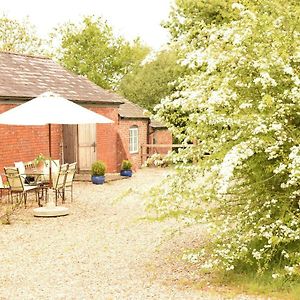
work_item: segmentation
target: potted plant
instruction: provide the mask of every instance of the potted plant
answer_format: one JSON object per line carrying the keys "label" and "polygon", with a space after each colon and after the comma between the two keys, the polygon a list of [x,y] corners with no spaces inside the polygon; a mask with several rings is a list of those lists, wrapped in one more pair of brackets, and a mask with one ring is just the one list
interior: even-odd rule
{"label": "potted plant", "polygon": [[120,175],[122,176],[126,176],[131,177],[132,175],[132,163],[128,160],[123,160],[122,162]]}
{"label": "potted plant", "polygon": [[92,164],[91,173],[92,176],[91,177],[93,184],[103,184],[105,180],[105,176],[106,167],[103,161],[99,160]]}
{"label": "potted plant", "polygon": [[37,170],[41,170],[39,171],[43,170],[45,162],[47,159],[44,155],[40,153],[34,160],[34,164]]}

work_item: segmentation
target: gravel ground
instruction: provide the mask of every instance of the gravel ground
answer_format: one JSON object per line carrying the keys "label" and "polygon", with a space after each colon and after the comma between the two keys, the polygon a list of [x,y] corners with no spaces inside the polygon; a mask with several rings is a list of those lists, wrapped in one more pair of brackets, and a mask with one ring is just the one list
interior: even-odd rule
{"label": "gravel ground", "polygon": [[[175,221],[166,221],[161,223],[145,221],[140,219],[144,214],[142,192],[147,190],[152,185],[158,183],[167,171],[160,169],[143,169],[129,179],[112,182],[97,186],[87,182],[76,182],[74,188],[74,202],[67,201],[66,206],[70,207],[71,215],[58,218],[34,218],[31,209],[37,205],[32,202],[32,207],[20,210],[12,219],[12,225],[0,225],[0,299],[140,299],[232,299],[213,292],[207,288],[197,288],[189,282],[197,282],[199,275],[193,268],[188,267],[178,258],[187,240],[199,239],[199,232],[188,232],[173,240],[166,239],[166,233],[177,227]],[[250,297],[239,296],[234,299],[250,299]],[[129,189],[139,192],[126,193]]]}

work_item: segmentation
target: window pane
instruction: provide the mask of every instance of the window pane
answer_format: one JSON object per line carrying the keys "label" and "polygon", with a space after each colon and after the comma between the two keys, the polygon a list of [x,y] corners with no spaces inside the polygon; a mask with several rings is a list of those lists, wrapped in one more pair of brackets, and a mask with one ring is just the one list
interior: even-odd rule
{"label": "window pane", "polygon": [[136,127],[132,128],[130,128],[129,141],[129,151],[132,153],[137,153],[138,151],[138,128]]}

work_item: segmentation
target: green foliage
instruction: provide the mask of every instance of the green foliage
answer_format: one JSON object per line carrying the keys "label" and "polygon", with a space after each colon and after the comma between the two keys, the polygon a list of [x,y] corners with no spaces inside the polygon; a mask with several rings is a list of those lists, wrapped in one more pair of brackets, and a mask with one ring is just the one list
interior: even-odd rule
{"label": "green foliage", "polygon": [[61,39],[61,48],[57,51],[57,55],[64,66],[77,74],[85,76],[98,85],[106,89],[116,88],[122,77],[127,73],[145,57],[150,50],[142,44],[139,39],[135,40],[132,44],[126,41],[121,37],[115,37],[112,28],[107,22],[100,18],[95,18],[90,16],[84,18],[82,22],[78,24],[70,23],[66,24],[58,29],[54,35],[54,39]]}
{"label": "green foliage", "polygon": [[0,16],[0,50],[3,51],[24,54],[31,54],[35,55],[40,54],[45,54],[45,50],[43,47],[43,42],[37,35],[34,27],[27,18],[22,22],[9,18],[4,15]]}
{"label": "green foliage", "polygon": [[300,282],[297,280],[288,281],[281,278],[270,281],[270,274],[259,275],[255,274],[250,274],[246,272],[235,273],[221,272],[216,271],[212,273],[210,272],[198,270],[198,278],[194,281],[189,280],[185,283],[194,289],[205,290],[209,287],[209,291],[218,291],[218,294],[222,294],[223,299],[240,299],[241,297],[247,299],[292,300],[299,300]]}
{"label": "green foliage", "polygon": [[41,163],[43,164],[46,160],[50,159],[48,158],[41,153],[34,159],[34,165],[37,166],[41,164]]}
{"label": "green foliage", "polygon": [[191,71],[180,79],[175,92],[165,98],[155,109],[158,119],[168,126],[176,138],[185,143],[193,141],[196,146],[178,152],[171,157],[176,164],[177,173],[164,181],[153,193],[149,207],[160,217],[174,216],[188,223],[201,222],[208,224],[210,242],[205,248],[191,254],[187,259],[201,262],[203,269],[217,268],[228,272],[245,270],[250,273],[269,274],[269,279],[275,280],[279,278],[292,280],[300,277],[300,145],[299,141],[300,105],[300,3],[296,1],[226,1],[177,0],[178,7],[173,11],[168,27],[173,31],[173,41],[184,57],[181,62]]}
{"label": "green foliage", "polygon": [[233,0],[209,0],[205,1],[189,0],[176,0],[176,4],[170,14],[169,20],[163,24],[169,31],[173,40],[176,41],[184,35],[189,34],[186,37],[188,42],[195,42],[194,38],[198,38],[197,37],[200,31],[203,26],[203,21],[207,24],[216,24],[227,23],[236,18],[236,11],[232,9],[232,3],[237,2]]}
{"label": "green foliage", "polygon": [[226,273],[220,272],[213,281],[213,285],[223,286],[227,286],[235,295],[242,294],[257,295],[265,297],[268,299],[293,300],[299,300],[300,284],[299,279],[293,280],[286,280],[286,278],[278,278],[275,280],[269,281],[272,274],[268,273],[257,276],[257,274],[250,274],[246,272]]}
{"label": "green foliage", "polygon": [[179,58],[178,52],[172,50],[167,51],[162,51],[156,54],[156,56],[150,62],[146,62],[135,68],[122,79],[119,89],[123,96],[128,99],[151,111],[155,105],[159,103],[161,99],[162,99],[173,91],[174,91],[174,83],[177,79],[177,78],[183,74],[186,68],[176,63]]}
{"label": "green foliage", "polygon": [[132,166],[132,163],[128,160],[123,160],[121,166],[121,170],[131,170]]}
{"label": "green foliage", "polygon": [[104,176],[106,170],[106,166],[103,161],[99,160],[95,162],[92,165],[91,170],[91,174],[94,176]]}

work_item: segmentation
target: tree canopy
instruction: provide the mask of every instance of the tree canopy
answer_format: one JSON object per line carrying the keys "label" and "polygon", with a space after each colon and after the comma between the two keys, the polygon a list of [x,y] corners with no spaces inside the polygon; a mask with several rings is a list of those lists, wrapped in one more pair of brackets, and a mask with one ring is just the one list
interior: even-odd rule
{"label": "tree canopy", "polygon": [[112,28],[107,22],[100,18],[90,16],[84,18],[80,24],[69,23],[62,26],[56,31],[56,39],[59,35],[61,42],[59,53],[60,60],[64,66],[77,74],[86,76],[98,85],[106,89],[116,88],[123,76],[127,73],[145,57],[149,51],[148,47],[142,45],[139,39],[135,40],[132,44],[126,41],[121,37],[116,37],[113,32]]}
{"label": "tree canopy", "polygon": [[251,270],[260,274],[270,272],[273,279],[300,276],[300,152],[299,135],[300,113],[300,1],[272,1],[178,0],[166,25],[170,30],[174,43],[184,56],[181,63],[190,69],[190,73],[181,78],[175,92],[168,96],[155,108],[158,119],[167,124],[175,136],[183,142],[194,142],[195,146],[168,157],[177,166],[178,174],[168,177],[156,191],[149,205],[159,216],[179,216],[188,223],[203,222],[210,225],[210,242],[207,247],[185,256],[201,262],[203,268],[218,268],[226,271]]}
{"label": "tree canopy", "polygon": [[37,36],[34,26],[30,23],[28,18],[21,22],[14,19],[9,18],[4,15],[0,16],[0,50],[3,51],[19,53],[24,54],[44,54],[45,50],[42,39]]}
{"label": "tree canopy", "polygon": [[151,111],[155,105],[159,103],[161,99],[170,94],[174,89],[174,83],[186,68],[177,64],[179,57],[177,52],[173,50],[161,51],[155,54],[149,62],[146,61],[126,75],[121,82],[119,88],[122,94],[128,99]]}

